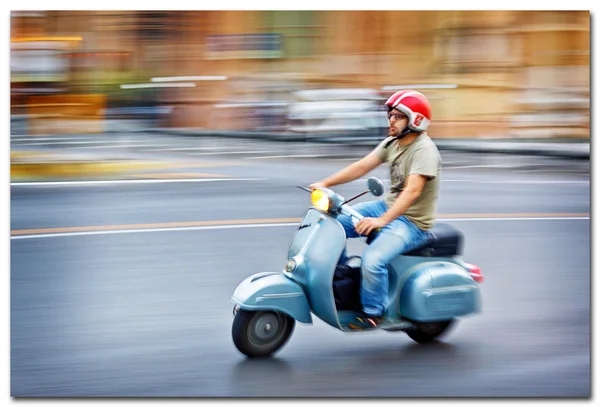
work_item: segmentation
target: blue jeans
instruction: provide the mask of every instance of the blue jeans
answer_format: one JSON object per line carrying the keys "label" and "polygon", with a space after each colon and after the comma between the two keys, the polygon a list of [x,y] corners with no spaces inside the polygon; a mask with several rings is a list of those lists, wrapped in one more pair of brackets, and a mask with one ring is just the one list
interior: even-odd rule
{"label": "blue jeans", "polygon": [[[430,236],[429,232],[420,229],[405,217],[401,216],[382,228],[379,234],[365,250],[362,256],[361,268],[362,274],[361,295],[362,311],[369,315],[378,316],[385,312],[388,292],[388,274],[387,265],[399,255],[410,251],[426,243]],[[388,209],[387,205],[381,200],[358,203],[353,208],[363,216],[377,218],[384,214]],[[362,237],[356,231],[351,217],[347,215],[340,215],[337,219],[343,225],[347,238],[353,238]],[[345,248],[340,259],[341,264],[345,263],[348,258]]]}

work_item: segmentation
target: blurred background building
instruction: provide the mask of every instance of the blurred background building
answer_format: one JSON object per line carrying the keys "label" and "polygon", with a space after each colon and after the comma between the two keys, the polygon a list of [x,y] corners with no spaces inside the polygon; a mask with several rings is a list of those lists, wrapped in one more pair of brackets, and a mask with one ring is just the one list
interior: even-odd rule
{"label": "blurred background building", "polygon": [[590,65],[590,13],[586,11],[39,11],[11,12],[11,115],[28,118],[27,133],[100,132],[110,118],[137,118],[159,127],[306,132],[361,130],[374,132],[386,126],[382,105],[387,95],[403,87],[416,88],[429,96],[433,106],[432,137],[589,137]]}

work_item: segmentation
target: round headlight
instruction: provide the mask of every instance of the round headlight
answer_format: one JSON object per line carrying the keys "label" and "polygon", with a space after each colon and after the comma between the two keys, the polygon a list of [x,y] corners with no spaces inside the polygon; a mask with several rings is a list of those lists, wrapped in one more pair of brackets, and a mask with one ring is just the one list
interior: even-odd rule
{"label": "round headlight", "polygon": [[285,267],[285,271],[290,273],[294,271],[297,265],[295,260],[294,259],[290,259],[287,263]]}
{"label": "round headlight", "polygon": [[311,201],[314,207],[322,211],[327,212],[329,208],[330,202],[328,194],[324,191],[316,189],[311,193]]}

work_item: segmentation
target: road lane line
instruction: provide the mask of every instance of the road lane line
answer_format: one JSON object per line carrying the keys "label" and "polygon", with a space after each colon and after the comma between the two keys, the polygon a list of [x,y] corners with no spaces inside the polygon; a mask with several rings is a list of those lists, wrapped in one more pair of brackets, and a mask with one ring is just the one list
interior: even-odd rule
{"label": "road lane line", "polygon": [[15,230],[11,231],[11,235],[39,234],[44,233],[76,232],[99,231],[106,231],[138,229],[163,228],[194,227],[231,225],[256,224],[271,224],[295,222],[300,222],[302,218],[267,218],[265,219],[251,219],[229,220],[217,220],[199,221],[177,222],[158,223],[148,224],[134,224],[112,225],[88,226],[53,228],[43,228],[37,229]]}
{"label": "road lane line", "polygon": [[[11,239],[24,239],[50,237],[92,235],[108,234],[139,233],[197,230],[232,229],[236,228],[290,226],[298,225],[302,218],[274,218],[268,219],[218,220],[212,221],[178,222],[147,224],[135,224],[88,226],[53,228],[11,230]],[[526,214],[514,213],[516,214],[464,214],[442,215],[437,221],[442,222],[487,221],[530,221],[541,220],[545,221],[554,220],[589,220],[589,213]]]}
{"label": "road lane line", "polygon": [[169,232],[184,231],[203,230],[226,229],[256,228],[271,227],[297,226],[299,222],[295,222],[291,223],[259,224],[252,224],[248,225],[240,224],[232,225],[210,226],[187,227],[165,228],[140,229],[124,230],[91,231],[87,232],[52,233],[46,234],[33,235],[11,236],[11,240],[26,239],[38,238],[59,237],[94,235],[123,234],[138,233]]}
{"label": "road lane line", "polygon": [[191,179],[184,178],[180,179],[136,179],[114,180],[77,181],[59,181],[37,182],[19,182],[11,183],[11,186],[23,187],[36,186],[84,186],[130,184],[142,184],[165,183],[201,182],[241,181],[258,181],[267,180],[267,178],[207,178],[201,179],[197,178]]}
{"label": "road lane line", "polygon": [[174,173],[166,172],[164,173],[153,173],[133,174],[132,176],[137,178],[144,179],[174,179],[178,180],[187,179],[209,178],[213,179],[226,178],[230,178],[230,176],[224,174],[204,173],[195,172],[185,173]]}
{"label": "road lane line", "polygon": [[447,165],[443,166],[443,170],[459,169],[480,168],[496,168],[501,169],[518,168],[519,166],[520,165],[504,164],[489,164],[485,165],[484,164],[480,165],[469,165],[451,166]]}
{"label": "road lane line", "polygon": [[588,184],[591,182],[588,180],[517,180],[513,181],[509,180],[492,180],[488,181],[482,180],[442,180],[442,184],[444,182],[459,182],[472,183],[495,184],[568,184]]}
{"label": "road lane line", "polygon": [[[133,184],[170,182],[168,183],[187,182],[236,181],[255,181],[268,180],[268,178],[235,178],[195,179],[184,178],[185,179],[153,180],[143,180],[133,179],[111,180],[65,181],[46,181],[24,182],[11,182],[11,187],[53,186],[88,186],[118,184]],[[570,181],[564,180],[554,180],[504,181],[500,180],[496,181],[472,180],[444,180],[443,178],[442,183],[447,182],[479,183],[488,184],[567,184],[589,184],[590,180],[574,180]],[[179,168],[190,167],[199,168],[228,166],[237,164],[192,164],[188,165],[158,165],[162,168]],[[348,184],[355,184],[361,182],[366,182],[366,179],[359,179]],[[389,178],[380,180],[385,183],[390,183]]]}
{"label": "road lane line", "polygon": [[446,219],[442,218],[438,221],[445,222],[449,222],[472,221],[510,221],[519,220],[523,221],[550,220],[589,220],[589,216],[566,216],[562,217],[510,217],[500,218],[488,217],[466,218],[448,218]]}
{"label": "road lane line", "polygon": [[475,220],[480,219],[524,219],[544,219],[551,218],[549,219],[560,218],[589,218],[589,213],[493,213],[489,214],[439,214],[436,219],[437,222],[463,219],[471,219]]}
{"label": "road lane line", "polygon": [[289,158],[310,158],[329,157],[333,157],[343,155],[341,154],[296,154],[292,155],[273,155],[269,156],[247,157],[243,159],[250,160],[266,159]]}
{"label": "road lane line", "polygon": [[29,136],[11,136],[10,140],[13,141],[45,141],[49,140],[56,141],[68,140],[75,141],[80,140],[89,139],[89,137],[49,137],[31,136],[27,135]]}
{"label": "road lane line", "polygon": [[[467,179],[463,180],[455,179],[445,179],[441,178],[441,183],[448,182],[477,183],[490,184],[589,184],[591,180],[471,180]],[[356,184],[357,182],[366,183],[367,182],[367,178],[363,178],[351,182]],[[388,179],[380,179],[383,183],[388,183],[391,181]]]}
{"label": "road lane line", "polygon": [[[188,147],[166,148],[156,149],[146,150],[149,151],[181,151],[208,150],[228,150],[240,148],[237,146],[212,146],[210,147]],[[165,146],[167,145],[162,145]]]}
{"label": "road lane line", "polygon": [[277,152],[277,150],[273,151],[274,150],[260,150],[256,151],[250,150],[244,150],[242,151],[229,151],[204,153],[190,153],[187,155],[193,156],[197,156],[218,155],[224,155],[245,154],[260,154],[272,152]]}
{"label": "road lane line", "polygon": [[[148,144],[144,143],[140,144],[129,144],[123,141],[117,141],[111,144],[104,143],[104,145],[94,146],[77,146],[74,148],[84,149],[82,148],[91,149],[100,149],[107,148],[105,149],[114,148],[121,148],[125,149],[131,147],[152,147],[161,146],[158,144]],[[99,142],[95,144],[100,144]]]}

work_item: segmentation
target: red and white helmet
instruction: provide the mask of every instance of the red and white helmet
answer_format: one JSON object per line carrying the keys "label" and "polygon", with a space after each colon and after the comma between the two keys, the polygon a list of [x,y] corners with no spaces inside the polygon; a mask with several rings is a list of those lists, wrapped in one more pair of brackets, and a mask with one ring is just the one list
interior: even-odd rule
{"label": "red and white helmet", "polygon": [[431,106],[426,96],[414,90],[402,90],[393,94],[385,103],[389,111],[396,109],[405,114],[408,118],[408,129],[419,132],[427,130],[431,119]]}

